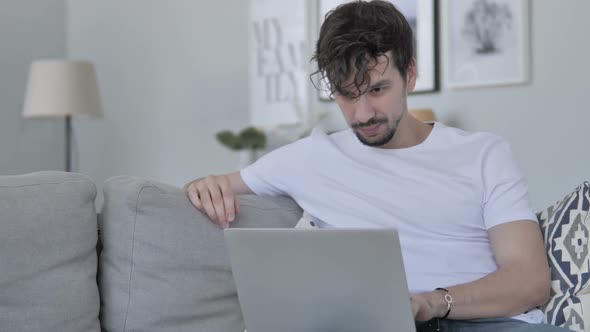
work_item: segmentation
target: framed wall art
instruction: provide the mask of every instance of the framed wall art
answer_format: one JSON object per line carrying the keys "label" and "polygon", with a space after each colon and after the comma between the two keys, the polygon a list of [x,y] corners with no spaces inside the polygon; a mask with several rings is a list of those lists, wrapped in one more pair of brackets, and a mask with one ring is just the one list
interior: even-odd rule
{"label": "framed wall art", "polygon": [[529,0],[446,0],[442,2],[444,56],[445,60],[444,73],[445,86],[452,88],[460,88],[497,85],[520,84],[528,82],[529,78],[529,63],[530,51],[529,28]]}

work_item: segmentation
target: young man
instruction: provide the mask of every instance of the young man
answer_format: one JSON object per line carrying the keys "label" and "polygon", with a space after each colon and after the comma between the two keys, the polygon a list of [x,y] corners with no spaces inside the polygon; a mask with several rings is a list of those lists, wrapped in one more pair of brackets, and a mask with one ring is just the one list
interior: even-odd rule
{"label": "young man", "polygon": [[527,185],[512,156],[509,145],[500,137],[484,133],[469,133],[442,125],[421,123],[407,113],[407,95],[415,88],[416,66],[413,57],[412,30],[404,17],[391,3],[383,1],[362,2],[358,1],[340,6],[330,13],[322,26],[314,57],[318,64],[318,73],[324,74],[330,83],[332,94],[351,128],[328,136],[317,129],[308,137],[274,151],[240,172],[194,180],[186,189],[194,206],[222,227],[228,227],[239,211],[236,194],[289,195],[322,227],[367,228],[394,228],[399,231],[414,316],[417,322],[431,322],[421,325],[439,327],[446,331],[559,331],[563,329],[541,324],[543,315],[536,307],[548,302],[550,278],[541,232],[528,202]]}

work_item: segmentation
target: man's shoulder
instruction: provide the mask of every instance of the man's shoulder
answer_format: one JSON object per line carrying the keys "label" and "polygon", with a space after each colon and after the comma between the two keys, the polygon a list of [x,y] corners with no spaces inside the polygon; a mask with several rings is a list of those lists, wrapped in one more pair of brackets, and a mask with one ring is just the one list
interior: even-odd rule
{"label": "man's shoulder", "polygon": [[314,128],[310,135],[311,138],[318,139],[316,138],[324,139],[328,139],[337,141],[350,138],[353,134],[351,129],[349,128],[333,131],[327,131],[319,127],[315,127],[317,128]]}
{"label": "man's shoulder", "polygon": [[441,137],[444,142],[457,145],[472,145],[479,148],[487,146],[503,145],[508,143],[506,139],[497,134],[485,131],[470,131],[440,124],[439,127],[440,127]]}
{"label": "man's shoulder", "polygon": [[354,134],[350,128],[345,129],[336,131],[326,131],[322,128],[316,127],[307,138],[309,139],[309,144],[316,150],[329,149],[336,148],[340,148],[349,146],[354,143],[355,138]]}
{"label": "man's shoulder", "polygon": [[306,136],[290,142],[272,150],[268,154],[275,156],[283,156],[290,155],[302,157],[308,154],[312,151],[323,150],[327,148],[331,145],[345,140],[346,130],[330,134],[328,134],[323,130],[316,127]]}

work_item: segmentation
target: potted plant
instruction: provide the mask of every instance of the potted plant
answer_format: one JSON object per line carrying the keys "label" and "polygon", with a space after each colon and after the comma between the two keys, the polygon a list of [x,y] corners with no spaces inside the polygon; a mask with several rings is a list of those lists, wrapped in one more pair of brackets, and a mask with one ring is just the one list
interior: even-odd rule
{"label": "potted plant", "polygon": [[247,166],[256,160],[256,152],[266,148],[266,136],[264,132],[254,127],[250,126],[235,134],[231,131],[227,130],[222,131],[216,134],[217,140],[223,145],[234,151],[239,151],[239,167],[240,169]]}

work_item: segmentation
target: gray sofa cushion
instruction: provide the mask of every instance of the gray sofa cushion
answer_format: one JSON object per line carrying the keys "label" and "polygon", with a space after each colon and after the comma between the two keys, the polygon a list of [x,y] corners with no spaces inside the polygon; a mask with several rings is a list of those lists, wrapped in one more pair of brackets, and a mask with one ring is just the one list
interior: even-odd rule
{"label": "gray sofa cushion", "polygon": [[99,320],[99,301],[96,280],[97,257],[95,249],[97,238],[97,226],[95,205],[96,186],[87,176],[57,172],[42,172],[19,176],[0,176],[0,330],[4,332],[25,332],[34,331],[65,332],[100,331]]}
{"label": "gray sofa cushion", "polygon": [[[105,200],[100,224],[104,251],[100,254],[101,323],[108,332],[136,331],[205,332],[242,332],[244,328],[235,287],[223,238],[223,232],[190,204],[184,191],[178,188],[131,177],[116,177],[106,181],[104,188]],[[232,227],[294,227],[303,212],[292,200],[285,198],[264,199],[251,196],[241,197],[241,213]]]}

